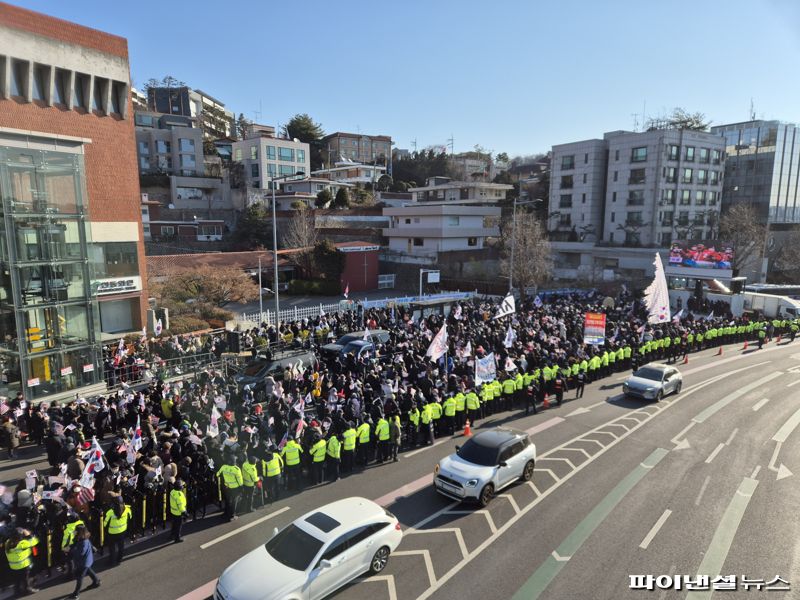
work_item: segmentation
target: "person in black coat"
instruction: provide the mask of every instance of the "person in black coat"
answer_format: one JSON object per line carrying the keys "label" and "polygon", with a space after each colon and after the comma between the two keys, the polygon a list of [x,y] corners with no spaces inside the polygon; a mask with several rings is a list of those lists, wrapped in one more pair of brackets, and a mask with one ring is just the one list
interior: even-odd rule
{"label": "person in black coat", "polygon": [[76,528],[75,541],[70,550],[70,557],[73,563],[76,582],[76,586],[74,592],[68,597],[71,599],[78,599],[81,590],[84,577],[88,575],[92,581],[91,586],[86,589],[91,589],[99,587],[101,583],[93,569],[94,555],[94,550],[90,541],[90,534],[88,530],[85,526],[81,525]]}

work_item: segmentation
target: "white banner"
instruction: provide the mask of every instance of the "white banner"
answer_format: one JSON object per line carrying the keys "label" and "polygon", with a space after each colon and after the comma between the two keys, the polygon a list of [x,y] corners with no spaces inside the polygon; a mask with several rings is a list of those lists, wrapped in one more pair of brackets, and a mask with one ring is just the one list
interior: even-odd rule
{"label": "white banner", "polygon": [[495,316],[494,319],[500,318],[516,312],[515,304],[515,300],[512,294],[508,294],[503,300],[500,305],[498,312]]}
{"label": "white banner", "polygon": [[475,360],[475,381],[476,385],[480,385],[481,383],[494,381],[496,378],[496,365],[494,352],[483,358]]}
{"label": "white banner", "polygon": [[440,357],[446,353],[447,349],[447,336],[446,325],[443,325],[432,341],[426,353],[433,361],[437,361]]}

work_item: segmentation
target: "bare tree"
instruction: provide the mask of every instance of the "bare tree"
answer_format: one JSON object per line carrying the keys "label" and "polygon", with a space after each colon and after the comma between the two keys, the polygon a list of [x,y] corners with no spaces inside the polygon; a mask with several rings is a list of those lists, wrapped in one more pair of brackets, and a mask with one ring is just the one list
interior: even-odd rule
{"label": "bare tree", "polygon": [[505,220],[501,228],[501,244],[503,255],[500,267],[503,275],[507,277],[511,272],[511,256],[512,244],[514,251],[513,278],[513,285],[522,291],[523,295],[527,295],[527,288],[537,287],[549,279],[552,272],[553,263],[551,253],[551,247],[547,237],[545,228],[541,220],[533,213],[518,209],[515,223],[510,219]]}
{"label": "bare tree", "polygon": [[313,272],[314,263],[313,256],[313,250],[318,240],[318,234],[316,228],[315,217],[314,212],[306,208],[302,208],[297,210],[294,215],[290,220],[283,233],[282,237],[283,245],[288,248],[303,248],[304,250],[294,255],[294,259],[297,264],[305,273],[309,274]]}
{"label": "bare tree", "polygon": [[763,255],[765,240],[767,232],[766,224],[759,222],[757,210],[752,204],[734,204],[721,218],[719,224],[720,240],[731,243],[734,248],[733,270],[735,276],[745,266]]}
{"label": "bare tree", "polygon": [[203,266],[190,270],[167,269],[164,273],[153,274],[148,284],[154,291],[154,295],[164,303],[171,302],[185,303],[190,302],[217,307],[223,307],[232,303],[244,304],[257,298],[259,293],[258,286],[241,269],[233,267],[218,267]]}

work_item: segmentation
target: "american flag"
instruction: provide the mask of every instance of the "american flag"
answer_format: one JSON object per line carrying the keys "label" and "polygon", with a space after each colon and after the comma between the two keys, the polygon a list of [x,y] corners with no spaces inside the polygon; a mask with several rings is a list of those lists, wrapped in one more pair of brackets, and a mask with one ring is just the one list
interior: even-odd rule
{"label": "american flag", "polygon": [[278,450],[282,450],[284,446],[285,446],[288,440],[288,428],[278,445]]}
{"label": "american flag", "polygon": [[87,504],[94,500],[95,495],[94,488],[94,476],[91,479],[91,485],[82,485],[81,490],[78,495],[78,498],[81,504]]}

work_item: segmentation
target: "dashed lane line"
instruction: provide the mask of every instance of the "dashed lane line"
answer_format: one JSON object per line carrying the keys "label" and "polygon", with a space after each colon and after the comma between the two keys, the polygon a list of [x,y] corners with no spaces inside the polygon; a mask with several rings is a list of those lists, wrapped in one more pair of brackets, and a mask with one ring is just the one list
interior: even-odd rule
{"label": "dashed lane line", "polygon": [[647,549],[652,541],[663,526],[664,524],[672,513],[672,510],[666,509],[656,522],[651,529],[646,535],[640,544],[639,547],[643,549]]}
{"label": "dashed lane line", "polygon": [[710,464],[721,450],[725,447],[725,443],[720,443],[712,452],[705,461],[706,464]]}

